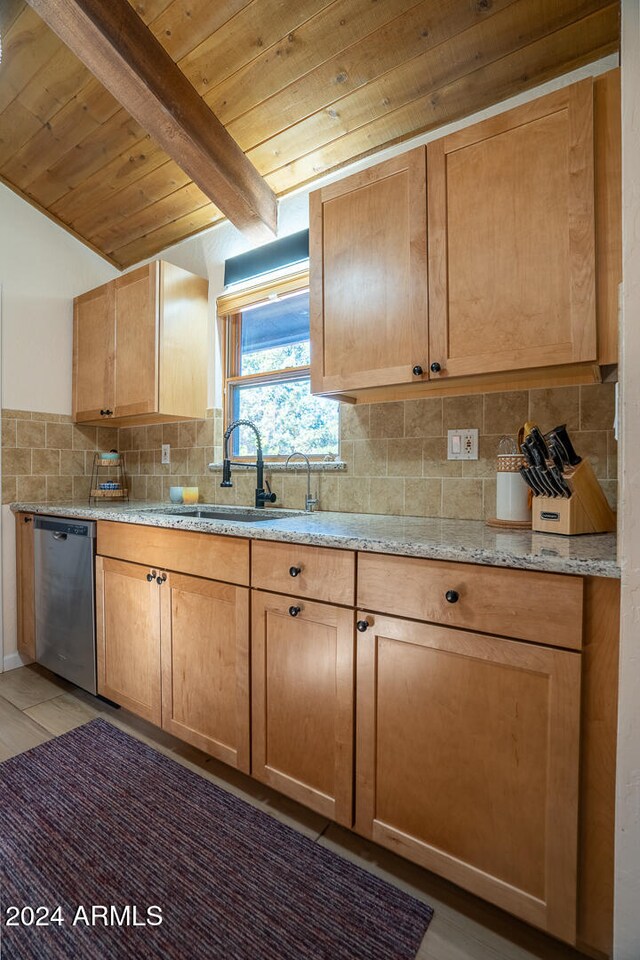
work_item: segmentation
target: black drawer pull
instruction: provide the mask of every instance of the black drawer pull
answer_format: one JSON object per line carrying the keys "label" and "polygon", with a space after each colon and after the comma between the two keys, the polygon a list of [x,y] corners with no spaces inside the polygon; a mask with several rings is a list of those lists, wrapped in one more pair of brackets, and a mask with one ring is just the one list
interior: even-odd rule
{"label": "black drawer pull", "polygon": [[369,626],[369,622],[366,620],[360,620],[356,622],[356,627],[358,631],[363,633],[367,630]]}
{"label": "black drawer pull", "polygon": [[301,611],[301,607],[292,605],[288,609],[289,615],[296,618]]}
{"label": "black drawer pull", "polygon": [[458,602],[459,598],[459,593],[454,590],[447,590],[445,594],[445,599],[450,603],[454,603]]}
{"label": "black drawer pull", "polygon": [[291,566],[289,569],[289,575],[294,578],[298,576],[302,571],[302,567]]}
{"label": "black drawer pull", "polygon": [[150,582],[154,581],[156,577],[156,571],[149,572],[146,576],[147,581]]}

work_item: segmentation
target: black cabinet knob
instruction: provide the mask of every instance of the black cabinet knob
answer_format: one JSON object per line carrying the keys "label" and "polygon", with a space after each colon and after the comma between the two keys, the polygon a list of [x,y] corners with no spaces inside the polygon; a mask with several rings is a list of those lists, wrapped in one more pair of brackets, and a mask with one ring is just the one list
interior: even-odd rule
{"label": "black cabinet knob", "polygon": [[291,566],[289,569],[289,575],[294,578],[298,576],[301,573],[302,569],[301,567]]}
{"label": "black cabinet knob", "polygon": [[33,519],[31,516],[27,516],[25,517],[24,518],[24,522],[27,523],[31,523]]}
{"label": "black cabinet knob", "polygon": [[454,590],[447,590],[445,594],[445,599],[450,603],[454,603],[458,602],[459,598],[459,593]]}
{"label": "black cabinet knob", "polygon": [[103,409],[100,410],[100,415],[103,416],[107,415],[106,414],[106,411]]}
{"label": "black cabinet knob", "polygon": [[161,573],[163,574],[157,576],[156,579],[157,584],[160,586],[167,580],[167,574],[165,573]]}
{"label": "black cabinet knob", "polygon": [[365,632],[369,626],[369,622],[366,620],[360,620],[356,622],[356,627],[359,632]]}
{"label": "black cabinet knob", "polygon": [[435,361],[431,363],[430,368],[431,372],[435,374],[435,373],[439,373],[442,369],[440,364],[436,361]]}
{"label": "black cabinet knob", "polygon": [[416,365],[412,368],[412,372],[414,376],[420,376],[423,374],[423,370],[422,366],[418,365]]}
{"label": "black cabinet knob", "polygon": [[155,579],[155,575],[152,573],[148,573],[146,576],[147,581],[150,582],[151,582]]}
{"label": "black cabinet knob", "polygon": [[297,617],[301,610],[302,609],[298,606],[293,606],[293,605],[288,608],[289,615],[293,617]]}

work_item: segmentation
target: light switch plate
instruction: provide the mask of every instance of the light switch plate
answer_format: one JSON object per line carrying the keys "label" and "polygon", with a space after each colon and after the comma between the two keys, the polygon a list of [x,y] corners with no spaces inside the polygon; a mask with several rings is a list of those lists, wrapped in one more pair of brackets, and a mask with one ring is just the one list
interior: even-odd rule
{"label": "light switch plate", "polygon": [[448,430],[448,451],[447,456],[448,460],[478,460],[478,429],[474,428],[464,429]]}
{"label": "light switch plate", "polygon": [[170,464],[170,444],[161,444],[161,464]]}

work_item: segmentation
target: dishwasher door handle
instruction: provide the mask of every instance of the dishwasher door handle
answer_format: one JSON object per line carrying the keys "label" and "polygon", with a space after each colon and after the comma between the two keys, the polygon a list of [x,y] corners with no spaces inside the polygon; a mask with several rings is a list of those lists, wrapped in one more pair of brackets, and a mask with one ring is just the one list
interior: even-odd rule
{"label": "dishwasher door handle", "polygon": [[54,539],[60,541],[66,541],[68,536],[67,533],[61,532],[55,532],[54,531],[53,536]]}

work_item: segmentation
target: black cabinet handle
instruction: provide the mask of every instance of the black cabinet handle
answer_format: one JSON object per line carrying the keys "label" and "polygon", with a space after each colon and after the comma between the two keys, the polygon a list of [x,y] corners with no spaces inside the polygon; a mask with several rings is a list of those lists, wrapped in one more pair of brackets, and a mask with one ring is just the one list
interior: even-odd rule
{"label": "black cabinet handle", "polygon": [[27,523],[31,523],[33,520],[34,519],[30,516],[26,516],[25,518],[24,516],[24,522]]}
{"label": "black cabinet handle", "polygon": [[167,580],[167,574],[165,573],[161,573],[163,574],[157,576],[156,579],[157,584],[160,586]]}
{"label": "black cabinet handle", "polygon": [[435,373],[439,373],[442,369],[440,364],[436,361],[435,361],[431,363],[430,368],[431,372],[435,374]]}
{"label": "black cabinet handle", "polygon": [[155,572],[151,572],[153,573],[148,573],[146,576],[146,578],[148,582],[152,582],[155,578]]}
{"label": "black cabinet handle", "polygon": [[301,607],[292,605],[288,609],[289,615],[293,617],[297,617],[301,610]]}
{"label": "black cabinet handle", "polygon": [[302,571],[302,567],[291,566],[289,569],[289,575],[294,578],[298,576]]}
{"label": "black cabinet handle", "polygon": [[359,632],[365,632],[368,628],[370,624],[369,624],[368,620],[360,620],[356,622],[356,627]]}
{"label": "black cabinet handle", "polygon": [[107,415],[106,414],[106,411],[103,409],[100,410],[100,415],[103,416]]}
{"label": "black cabinet handle", "polygon": [[450,603],[454,603],[458,602],[459,598],[459,593],[454,590],[447,590],[445,594],[445,599]]}
{"label": "black cabinet handle", "polygon": [[418,365],[416,365],[412,368],[412,372],[414,376],[420,376],[423,374],[423,370],[422,366]]}

